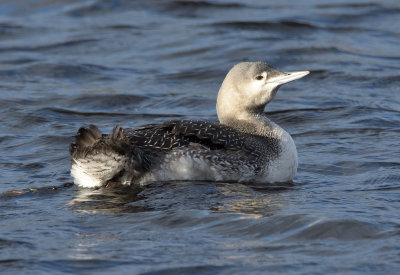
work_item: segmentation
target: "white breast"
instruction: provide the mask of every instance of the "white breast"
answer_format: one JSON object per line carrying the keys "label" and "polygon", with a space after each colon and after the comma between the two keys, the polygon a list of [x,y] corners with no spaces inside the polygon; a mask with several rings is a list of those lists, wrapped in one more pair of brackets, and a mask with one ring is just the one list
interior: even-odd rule
{"label": "white breast", "polygon": [[271,162],[265,174],[265,180],[270,183],[279,182],[288,182],[292,181],[297,171],[298,163],[298,159],[297,150],[294,141],[288,133],[282,129],[282,134],[280,138],[281,148],[281,152],[278,158]]}

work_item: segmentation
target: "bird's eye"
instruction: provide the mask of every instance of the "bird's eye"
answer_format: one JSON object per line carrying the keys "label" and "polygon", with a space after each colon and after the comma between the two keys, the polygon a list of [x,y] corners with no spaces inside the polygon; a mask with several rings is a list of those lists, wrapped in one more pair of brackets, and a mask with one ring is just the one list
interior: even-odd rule
{"label": "bird's eye", "polygon": [[258,80],[262,80],[264,77],[261,75],[257,75],[259,76],[256,76],[257,81]]}

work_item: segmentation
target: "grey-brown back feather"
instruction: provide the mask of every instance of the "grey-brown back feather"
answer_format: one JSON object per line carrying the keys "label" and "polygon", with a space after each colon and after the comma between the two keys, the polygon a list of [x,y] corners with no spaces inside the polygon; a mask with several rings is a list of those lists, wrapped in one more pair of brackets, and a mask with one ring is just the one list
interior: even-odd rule
{"label": "grey-brown back feather", "polygon": [[179,147],[187,146],[191,144],[199,144],[211,150],[215,150],[222,149],[232,151],[240,151],[256,158],[263,157],[268,150],[268,157],[275,157],[279,152],[279,142],[276,138],[268,137],[263,137],[240,132],[232,128],[216,122],[199,121],[191,120],[179,120],[177,121],[169,121],[162,124],[155,124],[147,125],[143,127],[135,129],[126,129],[125,134],[130,140],[136,146],[158,150],[167,151]]}
{"label": "grey-brown back feather", "polygon": [[142,147],[149,147],[160,150],[170,150],[178,147],[187,146],[190,144],[197,143],[206,147],[212,150],[218,149],[237,150],[243,149],[245,142],[244,136],[231,128],[217,123],[201,121],[186,120],[184,121],[170,121],[157,125],[147,125],[143,127],[135,129],[126,129],[125,133],[134,145]]}

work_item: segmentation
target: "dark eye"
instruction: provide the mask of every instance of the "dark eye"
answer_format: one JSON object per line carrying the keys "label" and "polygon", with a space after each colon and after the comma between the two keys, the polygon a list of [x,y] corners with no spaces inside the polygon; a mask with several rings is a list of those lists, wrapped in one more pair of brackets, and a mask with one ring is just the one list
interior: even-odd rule
{"label": "dark eye", "polygon": [[257,81],[258,80],[262,80],[264,77],[261,75],[257,75],[259,76],[256,76]]}

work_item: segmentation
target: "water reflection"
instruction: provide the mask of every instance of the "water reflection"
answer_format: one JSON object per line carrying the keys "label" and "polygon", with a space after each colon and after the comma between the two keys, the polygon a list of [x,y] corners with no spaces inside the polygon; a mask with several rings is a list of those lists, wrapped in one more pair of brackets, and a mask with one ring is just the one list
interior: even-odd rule
{"label": "water reflection", "polygon": [[[0,25],[0,171],[0,268],[10,274],[28,270],[34,273],[75,273],[79,272],[172,274],[179,273],[332,273],[396,273],[399,268],[399,135],[399,7],[396,1],[361,0],[356,3],[309,1],[280,1],[278,5],[268,1],[161,1],[93,1],[50,1],[2,1]],[[286,129],[294,138],[299,154],[299,169],[295,185],[279,187],[219,183],[183,182],[156,183],[139,190],[122,188],[90,190],[66,188],[70,182],[68,147],[77,129],[84,124],[96,124],[106,133],[116,124],[131,127],[175,118],[184,119],[216,120],[215,105],[216,93],[227,70],[237,62],[263,60],[283,70],[310,69],[310,78],[279,90],[276,98],[266,110],[271,119]]]}
{"label": "water reflection", "polygon": [[142,189],[126,187],[116,187],[118,188],[107,187],[103,188],[95,189],[78,189],[77,188],[74,199],[67,204],[75,211],[85,213],[101,213],[105,214],[112,213],[137,212],[146,211],[147,209],[143,207],[130,206],[129,203],[137,201],[141,199],[138,195]]}
{"label": "water reflection", "polygon": [[293,186],[289,184],[275,185],[255,185],[233,184],[217,184],[217,189],[224,198],[224,203],[217,208],[212,210],[218,212],[222,212],[242,214],[251,214],[260,217],[271,216],[285,206],[288,203],[282,193],[289,191]]}
{"label": "water reflection", "polygon": [[181,211],[193,209],[207,210],[211,212],[224,213],[246,214],[253,215],[260,217],[270,216],[283,207],[287,203],[283,194],[294,188],[294,185],[275,185],[271,186],[253,185],[248,185],[236,183],[194,182],[178,182],[159,183],[155,183],[143,188],[119,187],[105,187],[97,189],[77,189],[75,197],[69,204],[74,211],[89,213],[116,213],[152,211]]}

